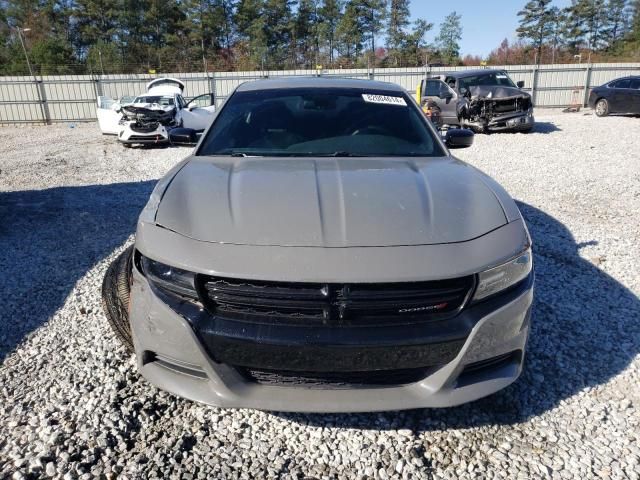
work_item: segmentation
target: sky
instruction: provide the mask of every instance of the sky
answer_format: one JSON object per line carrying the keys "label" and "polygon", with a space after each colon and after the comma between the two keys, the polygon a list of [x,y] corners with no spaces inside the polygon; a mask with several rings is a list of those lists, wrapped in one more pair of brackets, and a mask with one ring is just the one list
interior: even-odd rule
{"label": "sky", "polygon": [[[453,2],[447,2],[431,0],[411,0],[411,7],[412,20],[422,18],[435,25],[427,36],[427,40],[432,42],[438,34],[440,25],[446,16],[454,10],[462,16],[463,31],[461,44],[461,55],[468,54],[486,56],[506,38],[510,41],[516,39],[516,30],[519,18],[517,14],[525,4],[527,0],[457,0]],[[563,9],[570,4],[570,0],[554,0],[551,4]]]}

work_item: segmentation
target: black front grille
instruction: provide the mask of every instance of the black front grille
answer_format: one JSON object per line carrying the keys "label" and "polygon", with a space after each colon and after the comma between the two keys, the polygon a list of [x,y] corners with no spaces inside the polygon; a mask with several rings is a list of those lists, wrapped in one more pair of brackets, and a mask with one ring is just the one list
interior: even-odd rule
{"label": "black front grille", "polygon": [[531,106],[531,100],[528,98],[513,98],[515,99],[501,100],[495,100],[493,105],[493,109],[494,113],[498,114],[514,112],[520,112],[527,111]]}
{"label": "black front grille", "polygon": [[132,131],[140,133],[146,133],[153,132],[158,128],[159,124],[159,122],[151,122],[149,123],[143,123],[131,124],[130,127]]}
{"label": "black front grille", "polygon": [[459,312],[474,286],[474,277],[468,277],[438,281],[373,284],[343,284],[254,281],[215,277],[203,278],[201,291],[204,303],[212,314],[224,318],[256,323],[318,325],[383,325],[408,324],[449,318]]}
{"label": "black front grille", "polygon": [[251,381],[262,385],[275,386],[300,387],[314,389],[343,389],[358,387],[380,387],[404,385],[417,382],[425,378],[431,371],[427,368],[420,368],[358,372],[306,372],[269,370],[245,368],[238,368],[239,372],[246,378]]}
{"label": "black front grille", "polygon": [[165,138],[161,135],[159,134],[151,136],[149,135],[144,136],[142,135],[130,135],[127,141],[131,142],[138,141],[147,142],[151,142],[165,140]]}

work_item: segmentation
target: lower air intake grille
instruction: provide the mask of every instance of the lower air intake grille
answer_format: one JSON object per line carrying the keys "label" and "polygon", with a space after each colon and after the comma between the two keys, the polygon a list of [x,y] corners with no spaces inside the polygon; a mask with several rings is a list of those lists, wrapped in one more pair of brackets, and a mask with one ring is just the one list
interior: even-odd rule
{"label": "lower air intake grille", "polygon": [[296,372],[269,370],[260,370],[248,368],[237,368],[245,378],[262,385],[300,387],[314,389],[343,389],[358,387],[377,387],[396,386],[418,382],[429,374],[429,369],[425,368],[360,372]]}
{"label": "lower air intake grille", "polygon": [[216,277],[201,278],[203,302],[212,315],[247,322],[273,324],[375,326],[418,323],[449,318],[460,311],[474,286],[474,276],[438,281],[371,284],[342,284],[277,282],[246,280]]}
{"label": "lower air intake grille", "polygon": [[165,139],[162,135],[158,134],[156,135],[130,135],[128,139],[128,141],[133,142],[137,141],[146,142],[151,142],[165,140]]}

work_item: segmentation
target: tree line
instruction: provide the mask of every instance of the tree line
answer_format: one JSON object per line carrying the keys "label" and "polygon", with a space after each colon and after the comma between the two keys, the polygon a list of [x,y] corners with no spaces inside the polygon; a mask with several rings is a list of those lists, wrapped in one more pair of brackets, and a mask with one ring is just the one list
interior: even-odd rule
{"label": "tree line", "polygon": [[41,73],[112,73],[154,70],[173,71],[230,70],[364,66],[372,64],[389,66],[422,65],[429,47],[434,56],[449,62],[458,61],[461,33],[460,16],[454,12],[442,24],[435,49],[424,39],[434,25],[422,19],[411,21],[409,0],[38,0],[0,0],[0,74],[27,73],[21,41],[25,43],[29,58]]}
{"label": "tree line", "polygon": [[[519,13],[518,39],[514,44],[506,40],[486,58],[467,56],[461,58],[462,16],[457,12],[451,12],[437,28],[426,19],[411,20],[409,0],[0,0],[0,74],[28,74],[24,49],[37,73],[134,73],[169,71],[177,72],[298,68],[328,68],[378,66],[421,66],[426,63],[451,65],[493,63],[497,64],[572,61],[577,54],[583,60],[640,59],[640,0],[574,0],[565,10],[554,7],[551,0],[529,0]],[[436,40],[426,41],[432,31]]]}
{"label": "tree line", "polygon": [[640,61],[640,0],[573,0],[569,6],[563,9],[554,6],[552,0],[529,0],[518,13],[519,25],[517,31],[518,41],[511,45],[507,39],[487,57],[489,62],[500,64],[539,63],[564,63],[619,60],[620,61]]}

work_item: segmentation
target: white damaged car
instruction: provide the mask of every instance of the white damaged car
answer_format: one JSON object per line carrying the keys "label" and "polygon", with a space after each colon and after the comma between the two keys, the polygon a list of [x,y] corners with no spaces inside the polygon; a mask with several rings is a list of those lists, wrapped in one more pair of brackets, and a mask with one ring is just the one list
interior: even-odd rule
{"label": "white damaged car", "polygon": [[184,99],[183,94],[185,86],[182,81],[172,78],[160,78],[147,83],[147,93],[136,97],[132,101],[128,98],[116,102],[105,97],[99,97],[97,115],[100,128],[103,134],[116,134],[120,142],[127,147],[133,144],[163,144],[169,142],[169,131],[175,128],[183,127],[198,132],[204,131],[212,121],[215,110],[213,94],[206,94],[195,97],[188,102]]}

